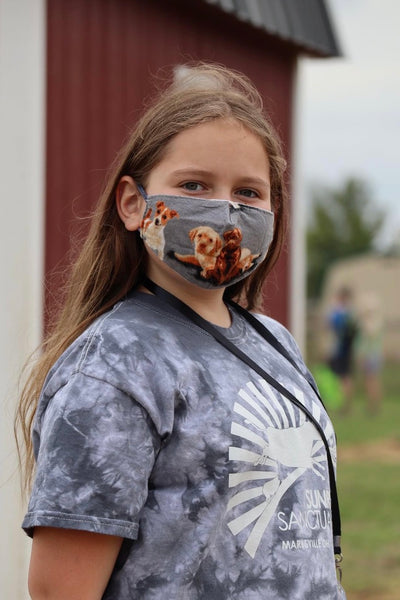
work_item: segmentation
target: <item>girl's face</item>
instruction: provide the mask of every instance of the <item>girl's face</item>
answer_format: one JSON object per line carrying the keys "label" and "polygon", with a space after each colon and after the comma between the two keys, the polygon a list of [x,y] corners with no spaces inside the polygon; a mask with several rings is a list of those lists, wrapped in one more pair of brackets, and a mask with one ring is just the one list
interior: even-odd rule
{"label": "girl's face", "polygon": [[261,139],[234,119],[218,119],[192,127],[177,134],[167,146],[163,159],[151,171],[146,184],[147,195],[176,195],[214,199],[222,199],[247,204],[264,209],[271,210],[269,161]]}
{"label": "girl's face", "polygon": [[[161,195],[184,196],[192,198],[195,203],[197,198],[227,200],[237,203],[242,203],[270,211],[271,207],[270,192],[270,172],[268,156],[259,137],[233,119],[218,119],[213,121],[203,123],[185,130],[176,135],[166,147],[163,158],[151,171],[145,183],[145,190],[148,196]],[[125,176],[120,179],[116,194],[118,212],[128,230],[136,230],[141,226],[145,207],[145,202],[131,177]],[[178,286],[182,286],[185,280],[159,258],[159,254],[148,247],[150,238],[146,237],[146,248],[148,252],[147,274],[153,281],[175,293]],[[185,282],[186,286],[194,286]],[[221,295],[220,289],[216,291]]]}

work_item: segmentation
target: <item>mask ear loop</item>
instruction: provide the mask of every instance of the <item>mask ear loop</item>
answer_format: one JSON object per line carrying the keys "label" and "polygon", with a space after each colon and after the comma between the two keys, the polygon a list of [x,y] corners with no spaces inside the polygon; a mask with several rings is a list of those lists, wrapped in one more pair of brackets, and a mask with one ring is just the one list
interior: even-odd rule
{"label": "mask ear loop", "polygon": [[146,193],[146,192],[141,184],[137,183],[136,182],[136,186],[142,196],[146,201],[148,197]]}

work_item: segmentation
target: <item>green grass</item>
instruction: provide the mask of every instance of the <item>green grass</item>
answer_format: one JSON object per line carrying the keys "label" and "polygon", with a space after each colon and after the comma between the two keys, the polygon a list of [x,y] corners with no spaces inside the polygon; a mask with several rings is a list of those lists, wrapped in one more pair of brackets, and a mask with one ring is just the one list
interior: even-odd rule
{"label": "green grass", "polygon": [[[337,433],[339,453],[338,478],[338,488],[342,517],[342,545],[344,557],[343,570],[343,582],[349,600],[394,600],[400,597],[400,463],[399,456],[379,456],[379,440],[384,446],[385,440],[400,441],[400,365],[387,365],[384,370],[384,401],[380,413],[374,416],[368,415],[360,381],[357,382],[353,411],[347,417],[334,412],[331,415]],[[340,461],[340,450],[350,446],[356,448],[360,446],[359,454],[355,453],[354,458]],[[372,442],[377,449],[373,454],[365,452],[365,445]]]}
{"label": "green grass", "polygon": [[[399,465],[355,463],[341,465],[338,489],[341,506],[342,518],[344,566],[344,576],[343,583],[349,598],[385,598],[392,592],[393,598],[397,598],[400,587],[400,522],[399,518],[400,490]],[[364,592],[361,596],[355,593]]]}
{"label": "green grass", "polygon": [[364,403],[358,401],[355,405],[353,413],[348,416],[343,417],[330,410],[331,417],[334,424],[338,440],[338,444],[343,445],[371,442],[384,439],[397,439],[400,443],[400,391],[397,402],[385,400],[382,409],[377,415],[371,416],[366,412]]}
{"label": "green grass", "polygon": [[384,399],[382,405],[382,409],[377,415],[371,416],[366,409],[366,401],[364,395],[360,376],[356,377],[354,404],[353,410],[348,416],[344,417],[338,413],[332,412],[331,416],[334,423],[339,444],[350,444],[363,443],[381,439],[394,438],[400,440],[400,365],[387,365],[384,370],[383,375],[383,381]]}

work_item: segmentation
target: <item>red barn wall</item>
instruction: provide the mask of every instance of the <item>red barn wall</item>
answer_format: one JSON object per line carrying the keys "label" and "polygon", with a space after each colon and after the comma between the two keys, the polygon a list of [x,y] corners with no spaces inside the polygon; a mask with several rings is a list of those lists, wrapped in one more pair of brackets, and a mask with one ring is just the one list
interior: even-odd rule
{"label": "red barn wall", "polygon": [[[246,73],[257,86],[284,142],[286,156],[290,156],[293,83],[296,55],[292,48],[198,0],[185,1],[141,0],[48,0],[47,75],[47,158],[46,181],[46,229],[45,270],[47,277],[45,300],[47,310],[52,310],[59,293],[63,270],[68,262],[68,253],[78,230],[86,225],[86,219],[100,192],[107,169],[130,128],[141,111],[143,100],[154,92],[152,78],[163,68],[190,60],[209,60],[221,63]],[[289,288],[288,259],[290,248],[283,254],[265,289],[265,309],[267,313],[287,324],[288,318]]]}

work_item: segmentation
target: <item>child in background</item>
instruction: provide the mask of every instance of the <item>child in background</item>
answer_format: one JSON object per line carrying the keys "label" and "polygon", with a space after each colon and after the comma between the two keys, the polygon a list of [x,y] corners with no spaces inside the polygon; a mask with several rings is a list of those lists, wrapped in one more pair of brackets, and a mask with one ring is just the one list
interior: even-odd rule
{"label": "child in background", "polygon": [[335,303],[328,317],[328,323],[333,335],[333,348],[328,363],[333,372],[339,377],[341,386],[343,403],[342,412],[346,414],[352,409],[352,399],[354,387],[354,356],[355,342],[358,331],[358,326],[353,308],[353,298],[352,291],[347,287],[341,287],[337,292],[335,299]]}
{"label": "child in background", "polygon": [[382,392],[381,373],[383,361],[383,321],[378,298],[372,291],[360,298],[358,309],[359,332],[357,337],[356,350],[357,361],[361,374],[367,397],[367,407],[371,415],[376,414],[380,410],[382,402]]}

